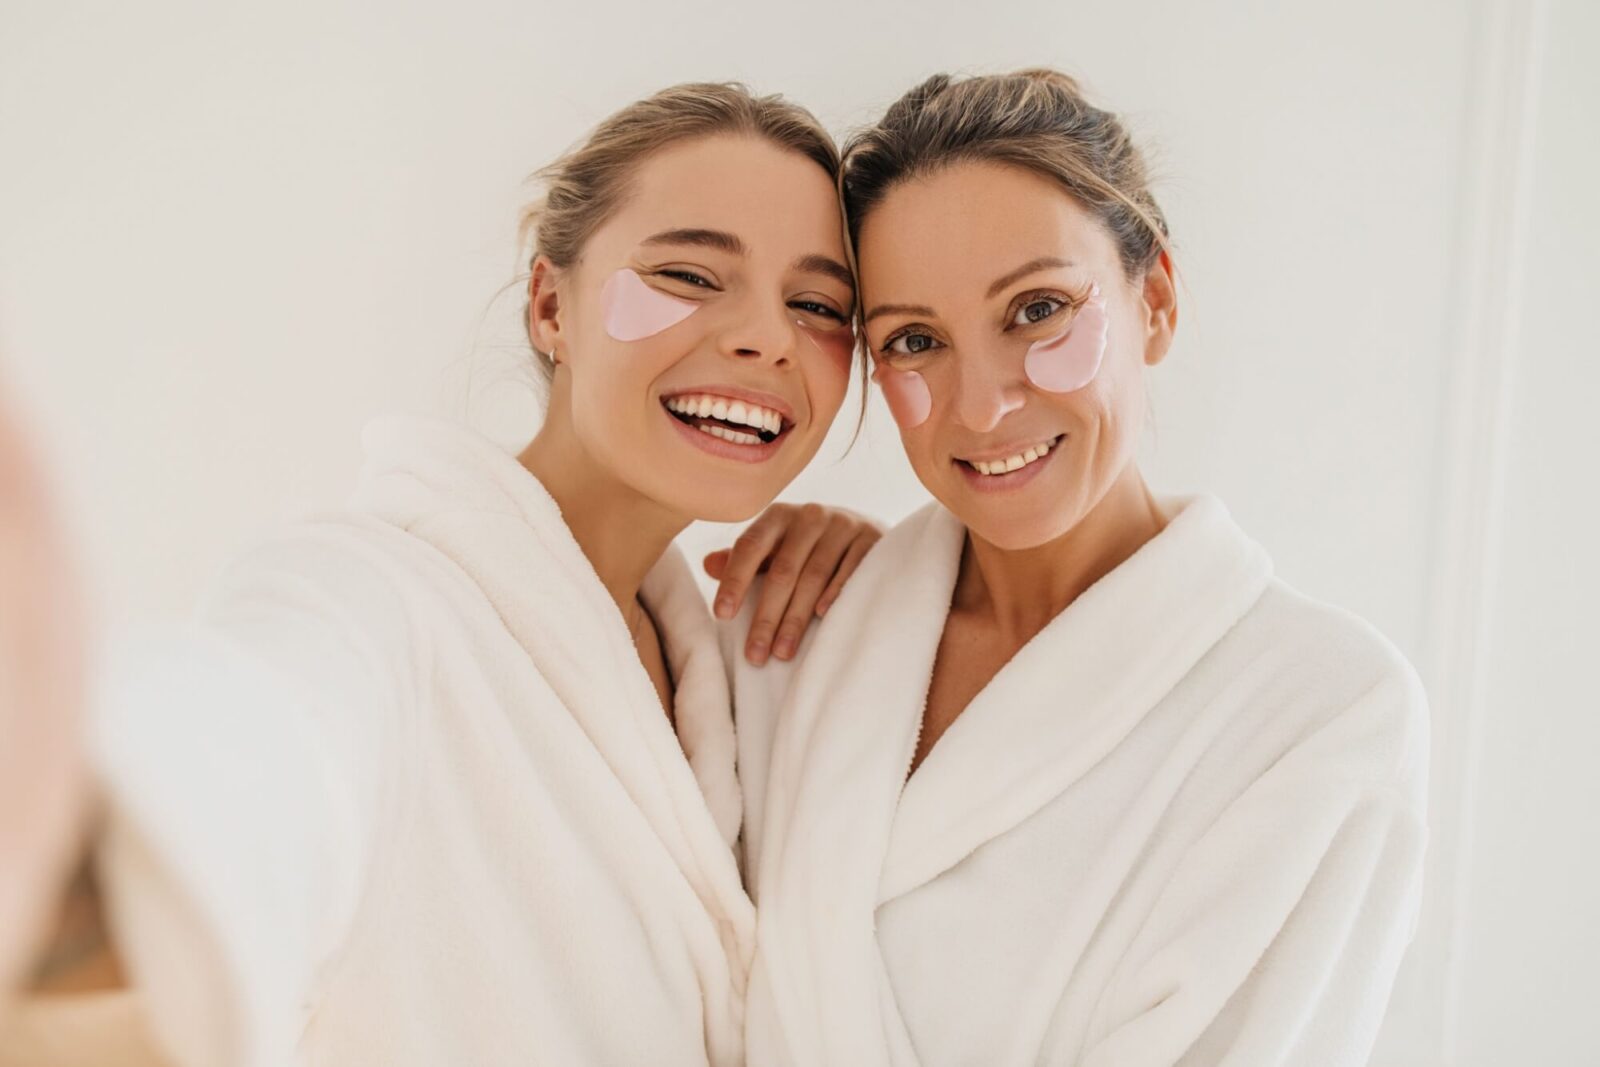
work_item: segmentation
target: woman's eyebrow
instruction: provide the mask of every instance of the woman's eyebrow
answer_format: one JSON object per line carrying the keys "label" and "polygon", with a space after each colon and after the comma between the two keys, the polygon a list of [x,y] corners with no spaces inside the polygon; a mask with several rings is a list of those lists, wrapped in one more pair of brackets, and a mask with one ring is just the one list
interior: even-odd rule
{"label": "woman's eyebrow", "polygon": [[820,254],[811,254],[800,257],[794,264],[794,269],[800,272],[819,273],[833,278],[853,290],[855,286],[855,279],[847,267],[831,257]]}
{"label": "woman's eyebrow", "polygon": [[986,298],[993,298],[1008,286],[1034,272],[1050,268],[1074,266],[1073,261],[1051,256],[1043,256],[1030,261],[1001,277],[990,286],[986,293]]}
{"label": "woman's eyebrow", "polygon": [[711,248],[732,254],[742,256],[746,254],[746,246],[737,235],[724,231],[700,228],[680,228],[657,233],[643,240],[641,246],[672,244],[681,245],[692,245]]}
{"label": "woman's eyebrow", "polygon": [[883,304],[874,307],[866,314],[863,321],[867,323],[880,316],[888,314],[901,314],[934,317],[936,313],[932,308],[921,305],[895,304]]}

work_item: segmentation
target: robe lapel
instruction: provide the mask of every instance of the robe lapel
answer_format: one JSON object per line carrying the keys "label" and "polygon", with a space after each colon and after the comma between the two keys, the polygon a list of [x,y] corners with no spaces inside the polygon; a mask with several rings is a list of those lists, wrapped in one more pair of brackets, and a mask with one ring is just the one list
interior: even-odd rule
{"label": "robe lapel", "polygon": [[[643,596],[665,632],[665,651],[678,683],[676,711],[688,728],[681,748],[636,651],[626,623],[542,485],[511,456],[471,430],[444,421],[405,417],[379,420],[368,426],[364,439],[370,456],[358,495],[362,508],[381,514],[439,548],[450,564],[465,570],[490,599],[509,632],[531,659],[634,802],[711,914],[717,917],[741,973],[753,952],[754,913],[739,876],[731,843],[738,821],[730,700],[713,622],[697,591],[699,620],[686,596],[694,582],[678,550],[672,547],[644,584]],[[408,511],[422,517],[414,524],[405,521]]]}
{"label": "robe lapel", "polygon": [[905,786],[890,838],[876,904],[901,896],[943,873],[985,843],[1027,819],[1106,756],[1261,596],[1272,570],[1264,550],[1241,532],[1218,500],[1203,496],[1162,502],[1170,521],[1162,533],[1077,599],[1014,657],[954,722]]}
{"label": "robe lapel", "polygon": [[[830,610],[828,623],[816,631],[778,715],[773,740],[759,868],[758,956],[756,986],[769,986],[779,1034],[770,1036],[780,1062],[872,1064],[904,1061],[903,1026],[884,1002],[887,986],[872,924],[880,873],[903,781],[911,759],[937,647],[953,588],[965,530],[941,508],[931,505],[890,532],[868,556]],[[751,1057],[768,1054],[762,1038],[752,1030]]]}

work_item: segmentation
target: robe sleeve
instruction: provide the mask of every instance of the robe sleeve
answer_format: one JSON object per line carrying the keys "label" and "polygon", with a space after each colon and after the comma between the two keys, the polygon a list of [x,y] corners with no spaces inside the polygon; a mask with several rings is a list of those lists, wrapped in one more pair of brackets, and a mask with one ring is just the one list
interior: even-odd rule
{"label": "robe sleeve", "polygon": [[1100,1003],[1083,1067],[1354,1067],[1367,1063],[1405,950],[1416,929],[1426,837],[1424,813],[1426,719],[1420,688],[1411,675],[1382,682],[1345,715],[1284,757],[1233,802],[1184,855]]}
{"label": "robe sleeve", "polygon": [[331,527],[267,545],[232,567],[192,623],[138,636],[113,649],[99,675],[90,741],[107,808],[97,855],[113,933],[158,1039],[181,1067],[291,1063],[319,972],[346,939],[380,843],[382,814],[394,806],[388,792],[398,777],[402,710],[417,685],[405,604],[394,586],[347,532]]}

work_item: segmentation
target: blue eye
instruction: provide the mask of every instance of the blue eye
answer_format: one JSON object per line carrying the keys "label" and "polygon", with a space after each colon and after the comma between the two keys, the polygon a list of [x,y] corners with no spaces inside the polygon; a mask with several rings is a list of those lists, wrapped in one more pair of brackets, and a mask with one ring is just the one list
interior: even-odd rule
{"label": "blue eye", "polygon": [[893,338],[883,346],[882,352],[900,355],[919,355],[930,351],[939,344],[930,334],[911,332],[899,335]]}
{"label": "blue eye", "polygon": [[1041,296],[1030,300],[1019,307],[1011,322],[1011,325],[1024,326],[1039,322],[1052,316],[1064,305],[1065,301],[1051,297]]}

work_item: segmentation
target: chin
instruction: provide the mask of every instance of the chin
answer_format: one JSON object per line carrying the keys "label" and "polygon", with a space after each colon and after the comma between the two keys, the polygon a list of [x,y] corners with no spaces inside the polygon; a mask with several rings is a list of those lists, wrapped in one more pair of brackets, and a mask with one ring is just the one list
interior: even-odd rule
{"label": "chin", "polygon": [[976,536],[998,548],[1007,551],[1023,551],[1039,547],[1053,541],[1064,532],[1050,524],[992,521],[987,523],[967,523],[968,529]]}
{"label": "chin", "polygon": [[742,523],[758,515],[775,500],[779,487],[746,487],[742,489],[709,482],[682,490],[671,495],[672,509],[697,521],[720,523]]}
{"label": "chin", "polygon": [[1036,548],[1057,540],[1073,527],[1073,516],[1058,508],[1051,508],[1043,514],[1031,509],[997,507],[982,509],[971,508],[970,499],[962,502],[970,506],[954,512],[973,535],[998,548],[1008,551],[1023,551]]}

